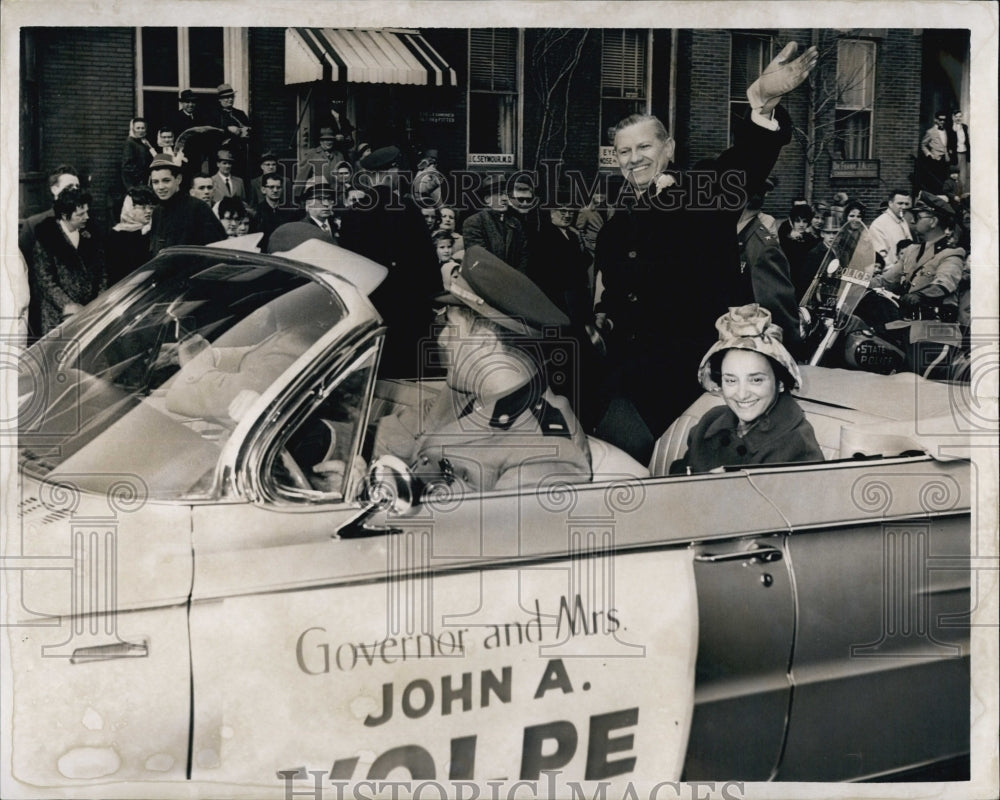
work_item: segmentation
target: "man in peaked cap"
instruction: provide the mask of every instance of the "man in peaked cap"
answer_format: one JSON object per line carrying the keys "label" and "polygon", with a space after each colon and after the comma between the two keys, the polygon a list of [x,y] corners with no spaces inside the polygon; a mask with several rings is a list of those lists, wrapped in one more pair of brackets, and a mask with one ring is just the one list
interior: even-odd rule
{"label": "man in peaked cap", "polygon": [[592,475],[587,438],[565,398],[555,395],[546,385],[537,345],[546,328],[568,324],[568,319],[530,279],[479,246],[470,248],[447,293],[437,298],[443,327],[437,339],[447,366],[446,388],[421,409],[407,409],[380,422],[375,453],[390,453],[407,461],[417,478],[452,492],[461,490],[484,491],[536,486],[547,479],[562,482],[586,482]]}
{"label": "man in peaked cap", "polygon": [[914,232],[918,241],[902,250],[897,261],[872,280],[871,286],[885,288],[900,294],[899,309],[903,314],[914,316],[936,308],[943,317],[953,319],[958,307],[957,292],[965,277],[965,250],[951,244],[950,235],[955,223],[955,210],[945,199],[922,190],[912,209],[916,219]]}

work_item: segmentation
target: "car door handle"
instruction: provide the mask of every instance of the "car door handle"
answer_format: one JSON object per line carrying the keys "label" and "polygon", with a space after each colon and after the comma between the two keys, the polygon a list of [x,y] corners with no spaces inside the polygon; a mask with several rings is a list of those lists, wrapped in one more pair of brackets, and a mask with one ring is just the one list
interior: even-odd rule
{"label": "car door handle", "polygon": [[720,553],[699,553],[694,556],[694,561],[702,563],[724,563],[738,561],[752,561],[756,563],[772,563],[782,560],[783,554],[780,548],[770,545],[763,545],[756,542],[751,549]]}
{"label": "car door handle", "polygon": [[139,643],[117,641],[102,645],[75,648],[69,660],[71,664],[89,663],[97,661],[115,660],[125,658],[141,658],[148,657],[149,651],[149,642],[148,638],[143,638]]}

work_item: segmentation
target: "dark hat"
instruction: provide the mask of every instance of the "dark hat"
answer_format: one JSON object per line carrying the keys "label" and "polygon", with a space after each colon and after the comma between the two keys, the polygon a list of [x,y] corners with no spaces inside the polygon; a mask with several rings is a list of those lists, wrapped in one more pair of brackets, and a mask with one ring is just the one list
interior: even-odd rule
{"label": "dark hat", "polygon": [[397,146],[388,146],[375,150],[363,158],[360,163],[361,167],[367,170],[383,170],[397,165],[401,152]]}
{"label": "dark hat", "polygon": [[217,88],[217,96],[221,98],[221,97],[225,97],[234,96],[235,92],[231,85],[227,83],[222,83]]}
{"label": "dark hat", "polygon": [[232,153],[226,149],[221,149],[217,152],[216,161],[224,161],[233,162],[234,160]]}
{"label": "dark hat", "polygon": [[196,102],[197,98],[194,92],[190,89],[186,89],[179,93],[179,102]]}
{"label": "dark hat", "polygon": [[262,163],[266,161],[277,161],[278,159],[277,155],[272,151],[266,151],[260,155],[258,163]]}
{"label": "dark hat", "polygon": [[320,140],[327,139],[333,139],[337,137],[332,127],[322,127],[320,131],[319,138]]}
{"label": "dark hat", "polygon": [[438,149],[427,149],[422,155],[422,160],[431,161],[437,161],[439,156]]}
{"label": "dark hat", "polygon": [[532,280],[480,246],[474,245],[466,251],[462,265],[453,277],[449,292],[437,297],[434,302],[452,305],[462,305],[502,326],[519,334],[538,337],[542,335],[542,327],[568,325],[569,319]]}
{"label": "dark hat", "polygon": [[912,209],[914,212],[923,211],[932,211],[941,221],[946,222],[952,220],[955,215],[955,210],[951,204],[943,197],[932,194],[923,189],[916,199]]}
{"label": "dark hat", "polygon": [[313,199],[328,197],[332,197],[334,193],[330,185],[324,180],[318,180],[307,184],[300,198],[303,202]]}
{"label": "dark hat", "polygon": [[815,211],[823,213],[830,211],[830,205],[822,201],[818,201],[812,205]]}
{"label": "dark hat", "polygon": [[494,194],[507,192],[507,186],[508,180],[505,175],[491,174],[483,181],[480,194],[484,199]]}

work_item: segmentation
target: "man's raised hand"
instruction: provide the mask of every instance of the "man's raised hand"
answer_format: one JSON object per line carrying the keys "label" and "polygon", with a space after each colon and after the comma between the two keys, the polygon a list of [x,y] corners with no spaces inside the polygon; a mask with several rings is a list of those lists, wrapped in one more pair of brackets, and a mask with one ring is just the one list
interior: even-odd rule
{"label": "man's raised hand", "polygon": [[793,90],[805,80],[818,61],[818,51],[815,46],[811,46],[793,60],[798,48],[797,42],[789,42],[782,50],[768,65],[760,76],[747,90],[747,96],[753,109],[765,115],[769,114],[778,103],[782,96]]}

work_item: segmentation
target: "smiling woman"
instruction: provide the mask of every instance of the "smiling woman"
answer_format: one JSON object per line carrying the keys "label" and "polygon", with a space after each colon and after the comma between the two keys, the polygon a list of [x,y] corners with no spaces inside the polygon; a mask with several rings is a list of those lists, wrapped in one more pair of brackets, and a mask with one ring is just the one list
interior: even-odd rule
{"label": "smiling woman", "polygon": [[790,392],[799,388],[801,381],[797,364],[781,343],[782,330],[771,322],[770,313],[756,303],[731,309],[716,322],[720,338],[702,360],[698,374],[703,386],[712,393],[722,395],[726,406],[710,410],[690,433],[686,455],[671,465],[670,473],[706,472],[732,465],[810,461],[823,461],[823,455],[810,424]]}

